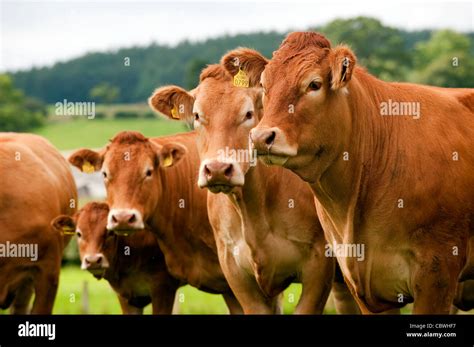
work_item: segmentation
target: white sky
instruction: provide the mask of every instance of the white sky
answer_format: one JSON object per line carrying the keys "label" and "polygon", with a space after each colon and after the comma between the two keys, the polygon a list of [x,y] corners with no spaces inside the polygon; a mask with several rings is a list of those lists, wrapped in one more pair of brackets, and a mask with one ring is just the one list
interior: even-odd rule
{"label": "white sky", "polygon": [[91,51],[102,51],[136,45],[144,46],[152,42],[175,44],[185,39],[200,40],[221,35],[259,31],[301,29],[326,23],[336,18],[347,18],[361,15],[377,17],[385,24],[406,29],[449,28],[460,31],[474,31],[474,0],[460,1],[433,1],[429,2],[393,1],[309,1],[227,1],[213,2],[191,1],[183,2],[108,0],[84,1],[0,0],[0,71],[22,69],[38,66],[50,65],[58,61],[63,61]]}

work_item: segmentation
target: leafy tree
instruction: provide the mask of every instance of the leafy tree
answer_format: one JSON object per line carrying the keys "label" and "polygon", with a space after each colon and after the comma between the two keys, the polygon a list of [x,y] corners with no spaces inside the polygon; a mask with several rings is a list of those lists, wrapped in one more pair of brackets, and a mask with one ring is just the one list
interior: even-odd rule
{"label": "leafy tree", "polygon": [[99,100],[107,104],[113,103],[119,96],[119,88],[115,87],[108,83],[104,82],[99,84],[92,88],[90,92],[90,96],[94,99]]}
{"label": "leafy tree", "polygon": [[43,124],[47,116],[45,105],[37,99],[30,98],[26,98],[21,90],[14,88],[14,87],[10,77],[6,75],[0,75],[0,131],[12,131],[21,132],[26,131],[32,128],[37,127]]}
{"label": "leafy tree", "polygon": [[348,44],[355,52],[360,65],[364,66],[372,73],[385,80],[399,80],[404,79],[410,66],[410,62],[403,35],[401,31],[397,29],[385,26],[377,19],[366,17],[358,17],[349,19],[337,19],[329,23],[321,28],[321,32],[325,34],[333,44],[342,43]]}
{"label": "leafy tree", "polygon": [[199,77],[202,70],[204,68],[207,66],[207,62],[201,59],[193,59],[188,62],[188,63],[186,67],[185,78],[185,87],[189,90],[194,88],[198,85],[199,81]]}
{"label": "leafy tree", "polygon": [[[16,85],[28,95],[37,97],[49,103],[61,102],[64,98],[70,101],[82,101],[90,97],[91,90],[105,81],[121,91],[113,101],[123,103],[144,102],[156,87],[167,84],[175,84],[185,87],[194,87],[201,63],[217,63],[224,53],[239,46],[254,48],[270,59],[287,33],[275,32],[257,32],[248,34],[227,35],[199,42],[184,41],[175,46],[152,44],[146,47],[135,47],[100,53],[90,53],[78,58],[62,63],[58,63],[51,67],[37,68],[12,74]],[[414,66],[414,53],[418,43],[429,40],[432,32],[426,30],[410,32],[385,26],[376,19],[365,17],[358,17],[350,19],[336,19],[322,27],[312,28],[327,35],[334,45],[342,42],[350,45],[357,55],[360,65],[364,66],[372,73],[385,80],[405,80],[417,78],[418,81],[430,81],[418,74],[416,70],[425,70],[425,64]],[[456,86],[469,84],[469,73],[460,71],[469,67],[465,60],[466,56],[460,56],[460,68],[455,77],[463,80],[453,80]],[[438,71],[437,66],[444,66],[444,62],[438,62],[424,73],[434,76]],[[474,55],[474,33],[469,33],[467,37],[470,43],[470,53]]]}
{"label": "leafy tree", "polygon": [[445,87],[473,87],[474,75],[474,55],[472,52],[471,42],[469,36],[449,30],[443,30],[434,33],[429,41],[421,42],[416,45],[414,56],[415,66],[415,71],[411,79],[416,82]]}

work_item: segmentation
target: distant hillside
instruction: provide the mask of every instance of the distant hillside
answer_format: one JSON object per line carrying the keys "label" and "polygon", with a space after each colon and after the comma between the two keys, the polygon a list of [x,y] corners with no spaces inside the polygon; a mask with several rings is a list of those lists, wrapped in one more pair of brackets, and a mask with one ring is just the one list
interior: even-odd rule
{"label": "distant hillside", "polygon": [[[124,48],[117,51],[100,53],[90,53],[75,59],[49,67],[19,72],[12,74],[15,85],[24,90],[26,94],[40,98],[49,103],[53,103],[65,99],[72,101],[90,100],[90,89],[104,82],[119,88],[119,97],[114,101],[123,103],[144,102],[156,87],[165,84],[175,84],[190,88],[195,86],[200,71],[205,64],[216,63],[225,52],[239,46],[247,46],[258,50],[269,58],[287,33],[267,32],[257,33],[218,37],[197,43],[183,42],[173,47],[154,44],[147,47]],[[336,20],[322,27],[312,29],[321,31],[336,41],[342,40],[351,45],[356,52],[360,61],[373,73],[387,79],[404,79],[413,62],[410,54],[418,42],[428,40],[431,35],[430,31],[409,32],[384,26],[376,19],[362,17],[346,20]],[[130,66],[125,66],[125,58],[130,58]],[[470,34],[471,43],[474,37]]]}

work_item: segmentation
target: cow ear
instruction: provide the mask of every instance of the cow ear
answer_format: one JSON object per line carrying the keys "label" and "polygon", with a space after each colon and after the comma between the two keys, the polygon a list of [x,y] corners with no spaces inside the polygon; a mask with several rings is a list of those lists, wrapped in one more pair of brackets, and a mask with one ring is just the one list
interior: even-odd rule
{"label": "cow ear", "polygon": [[183,145],[176,143],[167,143],[163,145],[158,149],[158,154],[160,166],[166,168],[176,165],[187,153],[187,149]]}
{"label": "cow ear", "polygon": [[83,172],[88,173],[92,173],[101,169],[103,160],[103,152],[97,152],[87,149],[80,149],[73,153],[69,156],[68,160],[71,164],[79,169]]}
{"label": "cow ear", "polygon": [[330,65],[331,73],[331,90],[337,90],[347,85],[351,78],[355,67],[356,62],[356,58],[354,54],[347,46],[341,45],[331,50],[329,56]]}
{"label": "cow ear", "polygon": [[228,72],[233,76],[235,82],[235,76],[240,73],[244,78],[247,77],[249,82],[247,86],[254,87],[260,85],[260,77],[268,61],[267,59],[258,52],[252,49],[242,47],[231,51],[222,57],[221,63]]}
{"label": "cow ear", "polygon": [[180,87],[176,86],[167,86],[156,89],[152,95],[147,101],[152,109],[169,118],[175,120],[182,120],[189,124],[192,124],[194,120],[192,112],[194,101],[194,97],[191,93]]}
{"label": "cow ear", "polygon": [[65,215],[59,215],[51,222],[51,226],[53,230],[59,233],[61,233],[65,235],[71,235],[75,233],[76,226],[73,217]]}

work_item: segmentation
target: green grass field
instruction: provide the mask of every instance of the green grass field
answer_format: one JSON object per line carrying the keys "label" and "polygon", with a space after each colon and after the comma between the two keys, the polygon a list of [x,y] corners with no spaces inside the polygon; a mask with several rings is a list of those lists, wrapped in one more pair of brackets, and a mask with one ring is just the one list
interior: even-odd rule
{"label": "green grass field", "polygon": [[138,119],[93,119],[89,120],[83,118],[63,120],[52,120],[45,126],[34,130],[33,132],[46,138],[55,146],[60,150],[69,150],[83,147],[94,148],[98,148],[103,146],[117,133],[124,130],[131,130],[138,131],[149,137],[161,136],[186,131],[186,127],[183,123],[176,121],[170,121],[158,117],[154,119],[136,118]]}
{"label": "green grass field", "polygon": [[[59,288],[54,309],[54,314],[80,314],[84,313],[93,314],[121,314],[120,307],[116,295],[106,280],[96,280],[92,275],[85,271],[80,270],[78,266],[67,266],[62,269]],[[179,289],[176,302],[177,308],[177,313],[184,314],[227,314],[228,312],[224,301],[220,295],[209,294],[198,290],[190,286],[185,286]],[[300,285],[295,284],[288,288],[284,296],[284,313],[292,313],[295,305],[299,297],[301,289]],[[84,300],[84,288],[87,287],[88,296],[88,300]],[[151,305],[148,305],[145,310],[146,315],[151,313]],[[89,303],[86,306],[85,301]]]}

